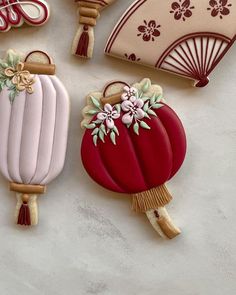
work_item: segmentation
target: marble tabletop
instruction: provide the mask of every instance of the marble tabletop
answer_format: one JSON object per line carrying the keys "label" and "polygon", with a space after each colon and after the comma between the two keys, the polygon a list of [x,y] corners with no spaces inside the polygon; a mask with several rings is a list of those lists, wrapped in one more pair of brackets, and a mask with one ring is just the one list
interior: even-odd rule
{"label": "marble tabletop", "polygon": [[[110,8],[104,11],[101,20],[96,28],[96,49],[92,61],[83,61],[70,55],[70,48],[76,26],[75,7],[73,1],[51,0],[52,15],[48,24],[40,28],[29,27],[9,32],[0,36],[0,51],[12,48],[27,52],[36,49],[46,50],[53,57],[57,65],[57,74],[68,89],[71,100],[71,117],[67,157],[64,171],[48,188],[48,193],[39,199],[40,221],[38,226],[26,229],[15,226],[13,220],[15,201],[14,194],[8,191],[8,183],[0,176],[0,295],[85,295],[89,294],[108,295],[152,295],[156,294],[179,295],[234,295],[236,287],[236,200],[236,67],[236,47],[232,48],[226,57],[211,76],[211,83],[205,89],[196,89],[186,80],[171,75],[104,56],[103,51],[107,38],[119,17],[132,0],[119,0]],[[180,172],[168,185],[174,196],[174,200],[168,207],[170,214],[182,230],[182,235],[171,241],[161,239],[151,227],[144,215],[137,215],[130,210],[130,197],[111,193],[96,185],[86,174],[80,161],[80,145],[83,133],[80,128],[81,110],[85,103],[84,98],[88,92],[101,89],[110,79],[136,82],[147,76],[163,87],[166,100],[177,111],[185,126],[188,139],[188,151],[186,160]]]}

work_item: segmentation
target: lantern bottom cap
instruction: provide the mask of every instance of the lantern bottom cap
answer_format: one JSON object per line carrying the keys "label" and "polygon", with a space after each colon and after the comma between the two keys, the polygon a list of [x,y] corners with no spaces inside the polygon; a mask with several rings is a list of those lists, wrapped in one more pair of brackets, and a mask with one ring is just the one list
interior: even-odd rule
{"label": "lantern bottom cap", "polygon": [[132,210],[136,212],[140,212],[144,213],[152,209],[157,209],[155,208],[163,207],[169,203],[172,199],[172,197],[167,188],[165,185],[162,185],[157,187],[146,191],[132,195]]}

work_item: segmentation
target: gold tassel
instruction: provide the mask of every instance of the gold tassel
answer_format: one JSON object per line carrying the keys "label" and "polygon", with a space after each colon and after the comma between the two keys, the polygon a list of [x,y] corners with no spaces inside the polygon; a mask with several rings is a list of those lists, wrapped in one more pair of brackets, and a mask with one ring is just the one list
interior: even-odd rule
{"label": "gold tassel", "polygon": [[155,209],[159,207],[163,207],[169,203],[172,199],[172,197],[165,185],[161,185],[161,186],[136,194],[133,195],[132,204],[132,210],[136,212],[140,212],[144,213],[152,209]]}

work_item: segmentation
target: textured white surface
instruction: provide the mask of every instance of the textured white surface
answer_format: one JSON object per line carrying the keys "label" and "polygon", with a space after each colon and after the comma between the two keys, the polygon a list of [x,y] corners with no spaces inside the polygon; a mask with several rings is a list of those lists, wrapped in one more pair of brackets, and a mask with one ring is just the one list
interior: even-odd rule
{"label": "textured white surface", "polygon": [[[54,57],[58,67],[57,74],[69,90],[72,106],[68,154],[65,169],[62,175],[48,187],[48,193],[39,199],[40,213],[39,226],[31,229],[25,229],[14,226],[14,207],[16,202],[13,193],[9,192],[5,180],[0,177],[0,295],[7,295],[83,295],[87,294],[118,295],[154,295],[158,294],[177,295],[234,295],[236,287],[236,204],[235,200],[236,192],[235,182],[236,174],[236,46],[232,49],[211,77],[211,84],[205,89],[193,89],[188,81],[166,74],[103,56],[103,48],[112,28],[123,11],[132,0],[119,0],[111,7],[104,11],[96,30],[96,46],[94,59],[88,62],[81,61],[70,55],[71,41],[76,30],[75,9],[73,1],[51,0],[52,14],[50,22],[42,28],[25,28],[0,35],[1,51],[11,47],[26,51],[41,48]],[[81,112],[85,95],[92,90],[100,90],[110,78],[135,82],[144,77],[148,77],[163,86],[165,97],[182,119],[188,135],[188,156],[180,172],[168,185],[175,197],[168,210],[175,223],[180,226],[183,232],[177,239],[170,241],[162,240],[151,227],[144,215],[136,215],[129,210],[129,199],[104,190],[92,182],[83,170],[80,160],[80,145],[82,134],[80,128]]]}

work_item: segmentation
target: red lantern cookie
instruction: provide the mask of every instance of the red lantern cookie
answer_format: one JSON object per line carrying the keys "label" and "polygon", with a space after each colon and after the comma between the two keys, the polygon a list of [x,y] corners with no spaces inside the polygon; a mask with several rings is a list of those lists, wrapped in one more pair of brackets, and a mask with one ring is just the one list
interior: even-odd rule
{"label": "red lantern cookie", "polygon": [[106,45],[105,52],[109,55],[145,65],[156,69],[160,69],[172,73],[194,80],[195,87],[203,87],[209,83],[209,76],[233,44],[236,38],[236,0],[137,0],[128,8],[115,27]]}
{"label": "red lantern cookie", "polygon": [[46,0],[26,0],[28,1],[22,0],[0,0],[0,32],[5,32],[11,29],[11,27],[20,27],[25,23],[32,26],[38,26],[42,25],[48,21],[50,14],[49,6]]}
{"label": "red lantern cookie", "polygon": [[78,3],[79,23],[79,27],[73,42],[72,49],[72,54],[85,58],[91,58],[93,54],[94,42],[94,27],[96,26],[97,20],[100,16],[100,11],[112,4],[115,0],[74,0]]}
{"label": "red lantern cookie", "polygon": [[179,234],[180,230],[173,224],[165,208],[172,198],[165,184],[175,175],[180,168],[184,160],[186,152],[186,138],[183,126],[177,115],[168,105],[163,102],[161,88],[156,85],[151,85],[150,79],[145,79],[131,87],[128,85],[124,86],[121,82],[115,82],[106,87],[103,93],[93,93],[88,98],[88,104],[83,112],[84,116],[82,126],[86,128],[82,143],[81,153],[84,166],[90,176],[100,185],[112,191],[132,195],[132,209],[137,212],[146,213],[152,225],[161,235],[172,238]]}

